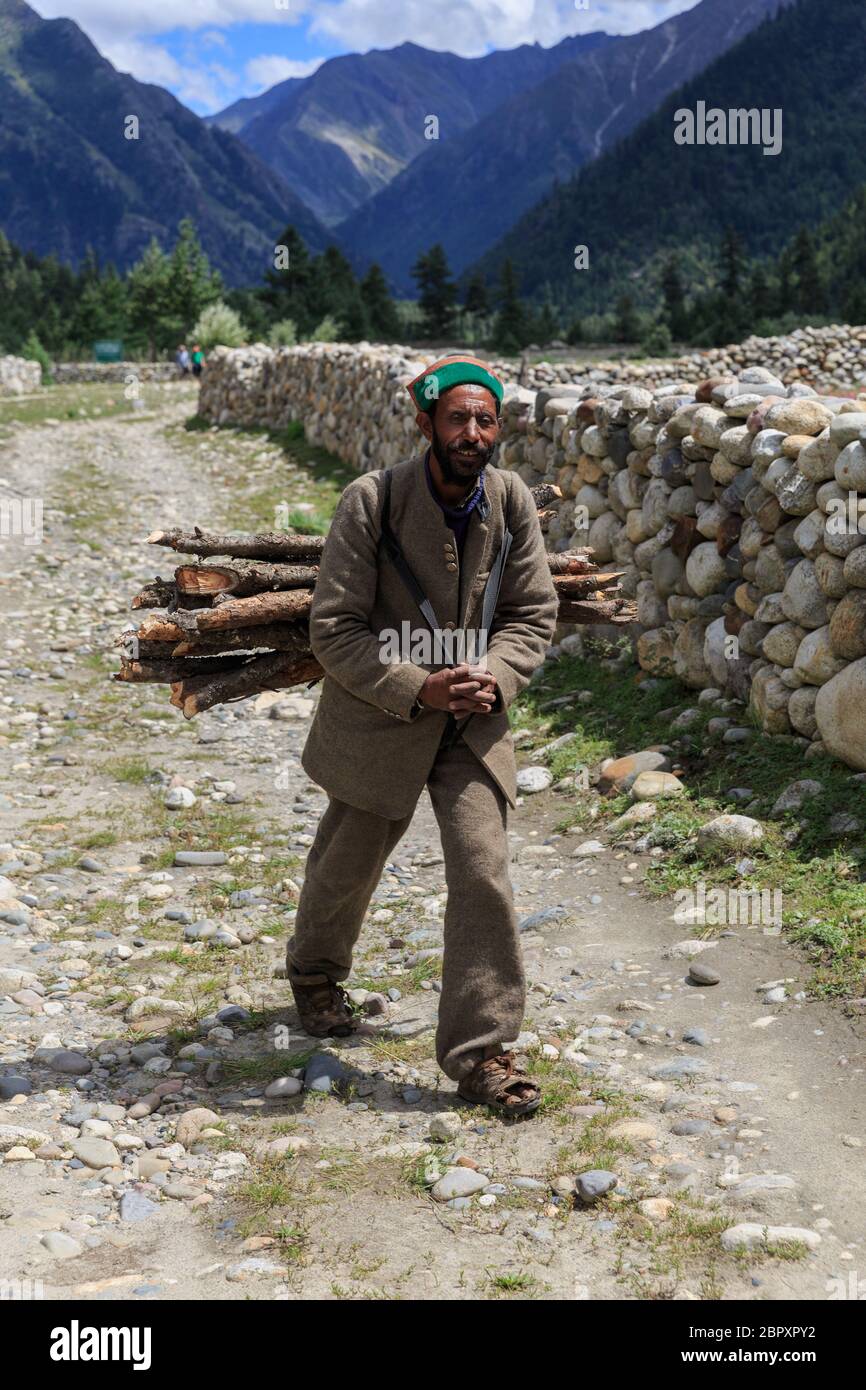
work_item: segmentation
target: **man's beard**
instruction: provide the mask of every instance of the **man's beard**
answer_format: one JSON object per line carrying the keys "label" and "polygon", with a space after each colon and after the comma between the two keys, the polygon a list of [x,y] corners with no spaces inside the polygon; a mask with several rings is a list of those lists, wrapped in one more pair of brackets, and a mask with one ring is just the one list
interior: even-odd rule
{"label": "man's beard", "polygon": [[[452,462],[448,448],[437,433],[434,423],[431,443],[434,454],[440,466],[444,481],[451,484],[463,484],[468,485],[476,479],[482,468],[486,466],[492,457],[496,445],[486,447],[476,446],[473,459],[455,457]],[[450,452],[455,454],[459,451],[455,449]]]}

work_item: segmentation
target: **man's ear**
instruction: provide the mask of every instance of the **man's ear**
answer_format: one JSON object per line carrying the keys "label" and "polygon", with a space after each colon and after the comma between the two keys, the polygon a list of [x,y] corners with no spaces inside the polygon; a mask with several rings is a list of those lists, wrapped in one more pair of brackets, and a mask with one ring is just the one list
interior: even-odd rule
{"label": "man's ear", "polygon": [[432,442],[433,432],[433,425],[429,413],[418,411],[415,418],[418,427],[428,442]]}

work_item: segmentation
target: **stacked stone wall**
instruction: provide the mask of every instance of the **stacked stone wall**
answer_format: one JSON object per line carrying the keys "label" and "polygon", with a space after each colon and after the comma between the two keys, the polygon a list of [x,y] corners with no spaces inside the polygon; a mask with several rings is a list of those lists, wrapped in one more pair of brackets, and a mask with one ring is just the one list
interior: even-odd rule
{"label": "stacked stone wall", "polygon": [[[542,385],[533,370],[522,387],[508,381],[498,464],[516,470],[527,483],[556,482],[564,495],[546,537],[554,551],[590,544],[600,564],[623,571],[623,589],[637,600],[636,657],[645,671],[658,675],[673,674],[694,689],[716,689],[749,703],[764,729],[801,738],[811,754],[827,750],[854,766],[866,770],[866,398],[857,394],[866,330],[812,330],[813,357],[767,346],[766,355],[785,369],[735,363],[757,353],[760,342],[696,359],[705,374],[697,380],[694,355],[670,363],[572,367],[572,379]],[[262,347],[213,354],[202,388],[199,413],[218,422],[279,427],[300,418],[311,441],[321,443],[359,471],[390,466],[417,447],[417,433],[405,384],[425,363],[407,350],[330,343],[275,351]],[[840,372],[834,391],[823,387],[826,371]],[[639,382],[613,379],[638,368],[645,373]],[[493,364],[508,380],[509,364]]]}

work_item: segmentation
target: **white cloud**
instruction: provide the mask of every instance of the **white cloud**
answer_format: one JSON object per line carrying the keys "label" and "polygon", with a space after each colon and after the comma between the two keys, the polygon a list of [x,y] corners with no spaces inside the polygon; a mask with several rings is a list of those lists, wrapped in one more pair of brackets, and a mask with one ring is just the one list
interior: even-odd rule
{"label": "white cloud", "polygon": [[[535,41],[549,47],[570,34],[602,30],[619,33],[637,32],[694,6],[697,0],[589,0],[589,9],[578,9],[574,0],[437,0],[326,0],[279,0],[160,0],[35,0],[35,8],[44,18],[69,17],[78,23],[112,64],[143,81],[171,87],[184,102],[201,112],[213,111],[247,92],[247,82],[261,90],[291,76],[309,76],[325,59],[294,60],[272,53],[247,60],[242,76],[231,73],[224,64],[232,49],[231,26],[244,24],[305,25],[307,34],[332,39],[341,50],[364,53],[371,48],[390,48],[410,40],[422,46],[470,57]],[[180,61],[151,37],[186,29],[189,36]],[[222,49],[223,64],[216,60]]]}
{"label": "white cloud", "polygon": [[628,33],[652,26],[671,15],[693,7],[697,0],[589,0],[589,9],[578,10],[573,0],[439,0],[436,5],[424,0],[328,0],[287,0],[288,8],[278,7],[277,0],[188,0],[182,5],[172,0],[37,0],[34,7],[46,18],[64,16],[74,19],[97,44],[185,29],[195,32],[227,28],[235,24],[295,25],[309,20],[310,32],[328,35],[349,51],[364,51],[372,47],[392,47],[408,40],[436,49],[449,49],[467,56],[478,55],[492,47],[505,48],[536,41],[549,46],[569,34],[607,28],[609,32]]}
{"label": "white cloud", "polygon": [[396,12],[393,0],[324,0],[310,5],[310,32],[335,38],[352,51],[364,51],[372,47],[392,47],[407,40],[435,50],[447,50],[466,56],[479,56],[492,48],[505,49],[536,41],[547,47],[572,34],[603,30],[613,33],[630,33],[654,26],[668,17],[693,7],[697,0],[590,0],[589,9],[577,9],[573,0],[440,0],[436,5],[427,0],[402,0]]}
{"label": "white cloud", "polygon": [[275,0],[187,0],[181,5],[175,0],[35,0],[34,8],[45,18],[66,17],[75,20],[95,42],[128,35],[160,34],[179,29],[198,30],[230,27],[234,24],[253,23],[297,24],[319,0],[289,0],[289,9],[278,8]]}
{"label": "white cloud", "polygon": [[139,81],[172,89],[185,104],[206,111],[215,110],[225,103],[226,95],[234,92],[237,80],[230,71],[215,64],[213,68],[183,65],[163,47],[134,39],[125,39],[98,45],[102,53],[119,71],[130,73]]}
{"label": "white cloud", "polygon": [[325,57],[318,57],[307,60],[293,60],[277,54],[267,54],[251,59],[245,64],[244,73],[247,80],[261,90],[271,87],[289,78],[310,76],[325,61]]}

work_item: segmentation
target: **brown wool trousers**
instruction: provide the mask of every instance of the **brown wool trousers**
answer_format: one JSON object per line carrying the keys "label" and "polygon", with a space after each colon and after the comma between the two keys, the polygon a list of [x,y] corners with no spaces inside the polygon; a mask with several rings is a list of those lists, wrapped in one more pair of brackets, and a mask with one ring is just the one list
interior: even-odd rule
{"label": "brown wool trousers", "polygon": [[[517,1037],[522,1025],[525,1002],[525,977],[508,870],[509,852],[506,831],[507,800],[491,776],[465,743],[458,739],[450,748],[440,748],[427,783],[442,842],[448,893],[444,921],[444,956],[436,1045],[437,1062],[449,1079],[460,1080],[483,1058]],[[330,797],[308,856],[293,937],[287,948],[288,976],[320,972],[339,982],[350,974],[353,951],[372,895],[393,850],[410,826],[412,815],[392,821]]]}

